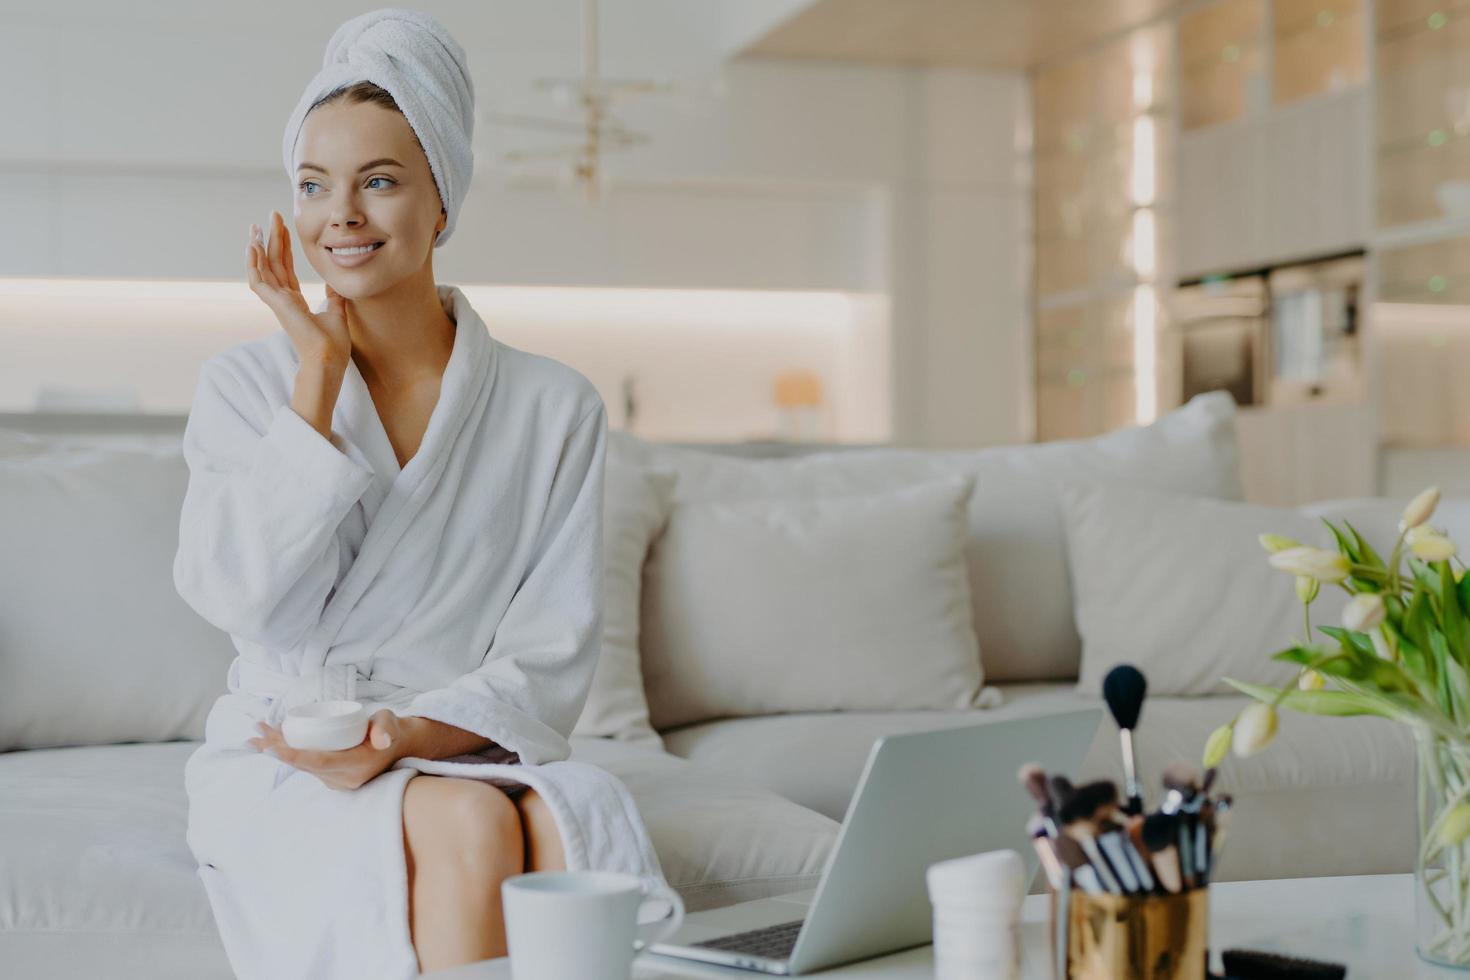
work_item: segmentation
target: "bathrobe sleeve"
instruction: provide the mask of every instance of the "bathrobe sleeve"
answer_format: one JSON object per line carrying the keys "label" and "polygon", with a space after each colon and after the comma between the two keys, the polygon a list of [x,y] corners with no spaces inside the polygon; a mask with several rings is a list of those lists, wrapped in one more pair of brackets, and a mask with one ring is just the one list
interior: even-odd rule
{"label": "bathrobe sleeve", "polygon": [[501,618],[482,665],[443,688],[418,694],[404,713],[434,719],[477,734],[519,754],[522,763],[535,764],[565,758],[569,752],[567,739],[584,705],[600,649],[603,612],[603,481],[607,431],[606,410],[600,399],[564,441],[526,573]]}
{"label": "bathrobe sleeve", "polygon": [[205,619],[221,629],[271,649],[291,650],[318,620],[339,571],[338,526],[370,484],[374,475],[321,435],[287,403],[271,408],[261,391],[240,370],[216,357],[205,363],[183,437],[183,451],[190,473],[180,519],[179,544],[172,571],[177,592]]}

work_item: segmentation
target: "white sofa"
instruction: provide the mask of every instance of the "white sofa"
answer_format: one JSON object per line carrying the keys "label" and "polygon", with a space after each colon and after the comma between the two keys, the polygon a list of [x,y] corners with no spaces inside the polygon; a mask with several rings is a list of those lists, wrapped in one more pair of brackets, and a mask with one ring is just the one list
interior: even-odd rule
{"label": "white sofa", "polygon": [[[8,977],[229,977],[230,973],[184,835],[186,808],[181,772],[234,650],[174,596],[169,572],[186,472],[174,446],[178,430],[133,437],[73,434],[62,442],[5,430],[0,422],[0,751],[0,836],[0,975]],[[814,885],[873,740],[885,734],[967,725],[1099,703],[1093,692],[1076,689],[1082,645],[1073,622],[1062,521],[1054,495],[1059,479],[1099,480],[1228,498],[1240,496],[1231,405],[1211,395],[1145,428],[1084,442],[970,451],[813,447],[790,459],[757,459],[655,445],[614,433],[609,461],[672,475],[671,509],[707,497],[774,497],[799,491],[834,497],[903,483],[904,474],[965,472],[975,480],[966,553],[974,609],[968,610],[989,690],[969,707],[802,711],[701,719],[640,739],[574,736],[574,756],[604,765],[630,785],[668,877],[693,910]],[[1221,874],[1227,879],[1408,871],[1414,844],[1411,743],[1404,732],[1378,720],[1287,716],[1272,751],[1226,768],[1219,783],[1240,805]],[[1156,697],[1147,704],[1138,738],[1143,772],[1156,775],[1170,762],[1197,759],[1207,734],[1245,702],[1236,696]],[[1115,733],[1106,724],[1089,751],[1083,775],[1120,776]],[[726,587],[714,558],[699,588]],[[648,692],[654,720],[680,706],[659,703],[652,685]],[[1180,590],[1210,589],[1180,569]],[[74,709],[64,718],[49,710],[63,703]]]}

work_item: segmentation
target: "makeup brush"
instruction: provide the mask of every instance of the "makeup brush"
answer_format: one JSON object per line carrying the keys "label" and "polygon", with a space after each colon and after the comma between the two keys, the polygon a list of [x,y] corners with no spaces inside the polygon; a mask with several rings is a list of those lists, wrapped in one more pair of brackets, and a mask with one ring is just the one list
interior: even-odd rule
{"label": "makeup brush", "polygon": [[1110,810],[1116,806],[1117,792],[1116,785],[1108,781],[1103,781],[1087,784],[1080,788],[1074,787],[1063,777],[1053,777],[1053,785],[1061,789],[1058,817],[1064,834],[1077,842],[1093,866],[1104,888],[1115,894],[1123,894],[1125,890],[1123,877],[1110,863],[1099,848],[1095,821],[1100,811]]}
{"label": "makeup brush", "polygon": [[1075,792],[1075,787],[1066,776],[1058,775],[1049,776],[1048,783],[1051,798],[1059,813],[1061,807],[1065,805]]}
{"label": "makeup brush", "polygon": [[1102,822],[1100,841],[1111,839],[1114,841],[1122,860],[1128,864],[1138,882],[1139,890],[1145,892],[1153,892],[1156,888],[1156,883],[1146,861],[1135,844],[1129,829],[1111,818]]}
{"label": "makeup brush", "polygon": [[1101,780],[1073,788],[1066,801],[1062,803],[1057,815],[1061,824],[1066,825],[1082,819],[1091,820],[1098,820],[1100,810],[1117,808],[1118,802],[1118,792],[1116,784],[1109,780]]}
{"label": "makeup brush", "polygon": [[1179,812],[1190,808],[1190,804],[1201,797],[1199,786],[1199,772],[1188,763],[1178,762],[1168,766],[1163,773],[1162,782],[1167,793],[1166,802],[1177,799],[1177,804],[1172,812]]}
{"label": "makeup brush", "polygon": [[1100,895],[1108,891],[1104,887],[1097,872],[1091,863],[1079,842],[1066,835],[1062,835],[1053,841],[1058,856],[1062,863],[1069,871],[1073,880],[1089,895]]}
{"label": "makeup brush", "polygon": [[1056,842],[1049,834],[1044,824],[1044,820],[1039,814],[1034,816],[1028,821],[1027,830],[1042,867],[1053,890],[1059,892],[1065,888],[1070,873],[1063,865],[1057,850]]}
{"label": "makeup brush", "polygon": [[1020,767],[1017,778],[1038,804],[1038,812],[1044,821],[1047,835],[1054,838],[1060,833],[1056,818],[1056,808],[1049,790],[1046,774],[1043,768],[1037,763],[1027,763]]}
{"label": "makeup brush", "polygon": [[1177,815],[1178,852],[1181,874],[1186,889],[1198,886],[1201,869],[1197,865],[1196,857],[1195,826],[1198,810],[1197,771],[1189,763],[1173,763],[1165,769],[1162,782],[1167,792],[1162,810],[1165,814]]}
{"label": "makeup brush", "polygon": [[1214,827],[1215,805],[1213,801],[1206,799],[1195,822],[1193,830],[1194,863],[1197,880],[1201,887],[1208,885],[1212,869],[1212,862],[1210,850],[1210,838]]}
{"label": "makeup brush", "polygon": [[1178,839],[1176,824],[1178,819],[1170,814],[1154,813],[1145,817],[1142,824],[1142,840],[1150,854],[1156,875],[1166,891],[1177,894],[1183,890],[1183,885],[1176,843]]}
{"label": "makeup brush", "polygon": [[1125,775],[1125,801],[1122,810],[1130,815],[1144,813],[1143,789],[1137,774],[1137,760],[1133,737],[1147,692],[1146,678],[1136,667],[1124,664],[1113,668],[1105,677],[1103,683],[1103,695],[1119,728]]}
{"label": "makeup brush", "polygon": [[[1127,856],[1124,835],[1108,831],[1120,831],[1112,818],[1117,814],[1118,796],[1116,784],[1107,780],[1100,780],[1076,788],[1058,816],[1069,834],[1079,841],[1095,863],[1099,856],[1103,859],[1124,892],[1135,893],[1143,889],[1140,880]],[[1099,854],[1095,855],[1089,849],[1089,842],[1094,842]],[[1108,881],[1100,870],[1105,886]]]}
{"label": "makeup brush", "polygon": [[1230,818],[1231,811],[1233,806],[1233,798],[1227,794],[1223,794],[1214,801],[1214,808],[1210,846],[1210,862],[1211,870],[1218,864]]}
{"label": "makeup brush", "polygon": [[1092,827],[1098,847],[1110,864],[1125,892],[1130,893],[1138,893],[1145,890],[1134,865],[1129,859],[1128,852],[1130,848],[1124,835],[1119,829],[1106,829],[1117,827],[1109,821],[1099,827]]}
{"label": "makeup brush", "polygon": [[[1145,819],[1144,815],[1130,815],[1125,818],[1124,829],[1133,850],[1139,857],[1140,865],[1155,870],[1152,855],[1143,838],[1143,827]],[[1160,891],[1164,891],[1163,883],[1153,876],[1150,888],[1156,887]]]}

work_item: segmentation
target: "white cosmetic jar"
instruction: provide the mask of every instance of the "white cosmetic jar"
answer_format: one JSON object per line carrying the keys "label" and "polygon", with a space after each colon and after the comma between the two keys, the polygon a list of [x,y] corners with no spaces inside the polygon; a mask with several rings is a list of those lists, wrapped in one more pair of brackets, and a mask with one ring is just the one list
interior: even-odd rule
{"label": "white cosmetic jar", "polygon": [[369,716],[365,706],[357,701],[333,700],[299,705],[287,710],[282,725],[282,733],[288,745],[295,749],[325,751],[336,751],[355,747],[363,741],[367,731]]}

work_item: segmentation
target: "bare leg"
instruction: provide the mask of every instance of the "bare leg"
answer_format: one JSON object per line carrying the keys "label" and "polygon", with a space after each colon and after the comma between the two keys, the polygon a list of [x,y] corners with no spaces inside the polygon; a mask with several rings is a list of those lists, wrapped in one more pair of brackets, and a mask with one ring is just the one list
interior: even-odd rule
{"label": "bare leg", "polygon": [[421,971],[425,972],[506,955],[500,886],[504,879],[524,870],[524,836],[518,809],[500,788],[479,780],[419,775],[407,782],[403,805],[406,861],[409,871],[409,925]]}
{"label": "bare leg", "polygon": [[524,866],[526,871],[564,870],[566,866],[563,842],[554,818],[545,801],[532,789],[528,789],[512,800],[519,811],[525,839],[525,853]]}

